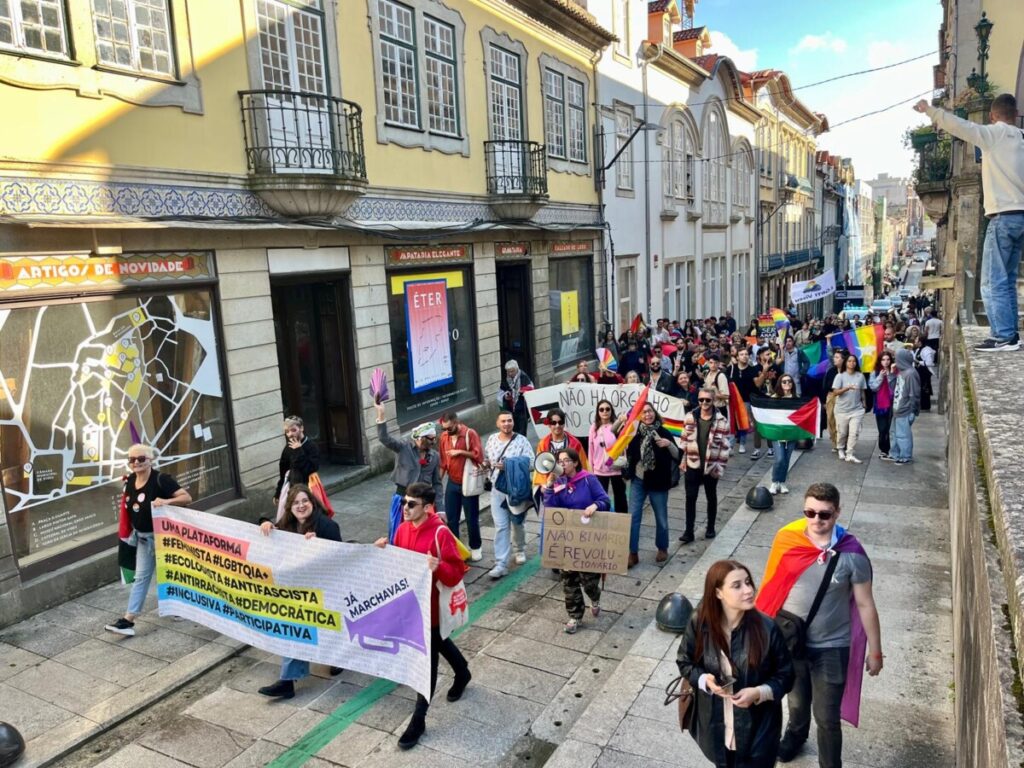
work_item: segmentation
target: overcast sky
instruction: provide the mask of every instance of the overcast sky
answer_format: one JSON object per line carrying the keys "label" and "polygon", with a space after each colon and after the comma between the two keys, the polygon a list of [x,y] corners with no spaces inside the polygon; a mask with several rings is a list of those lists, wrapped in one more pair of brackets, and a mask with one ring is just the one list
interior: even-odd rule
{"label": "overcast sky", "polygon": [[[936,51],[941,13],[940,0],[863,0],[857,3],[828,0],[784,0],[774,3],[761,0],[697,0],[695,25],[708,25],[713,37],[713,52],[730,56],[741,70],[774,68],[784,70],[795,88],[835,76],[881,66]],[[909,176],[913,154],[902,147],[902,135],[906,128],[922,124],[925,120],[911,109],[912,101],[883,113],[838,126],[844,120],[929,92],[932,84],[932,66],[938,62],[937,52],[923,59],[877,73],[852,77],[824,85],[796,90],[796,94],[812,111],[825,113],[834,129],[818,138],[818,147],[843,156],[852,157],[858,178],[870,179],[885,171],[896,176]]]}

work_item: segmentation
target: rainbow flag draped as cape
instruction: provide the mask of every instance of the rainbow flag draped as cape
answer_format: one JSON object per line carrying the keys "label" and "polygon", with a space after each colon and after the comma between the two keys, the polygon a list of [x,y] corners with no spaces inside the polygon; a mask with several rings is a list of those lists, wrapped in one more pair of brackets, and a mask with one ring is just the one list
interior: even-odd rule
{"label": "rainbow flag draped as cape", "polygon": [[[804,571],[818,560],[823,552],[805,536],[806,520],[801,518],[785,526],[778,531],[773,541],[760,590],[756,600],[756,608],[774,618],[785,602],[792,588]],[[867,643],[866,633],[851,590],[849,609],[850,616],[851,641],[846,684],[841,703],[841,717],[856,728],[859,724],[859,710]],[[842,526],[835,527],[837,538],[833,551],[838,554],[851,553],[867,556],[860,542]]]}
{"label": "rainbow flag draped as cape", "polygon": [[630,411],[620,433],[616,440],[606,451],[608,458],[608,466],[624,452],[636,431],[640,413],[646,403],[650,389],[648,384],[640,394]]}
{"label": "rainbow flag draped as cape", "polygon": [[807,373],[808,377],[813,378],[822,378],[827,372],[831,362],[829,358],[827,344],[825,340],[821,340],[804,346],[799,348],[808,358],[810,366]]}

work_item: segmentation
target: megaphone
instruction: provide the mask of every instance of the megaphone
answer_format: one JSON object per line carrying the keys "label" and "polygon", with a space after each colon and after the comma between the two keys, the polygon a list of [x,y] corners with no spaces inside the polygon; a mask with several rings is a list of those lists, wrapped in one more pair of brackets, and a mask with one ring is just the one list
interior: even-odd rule
{"label": "megaphone", "polygon": [[535,471],[542,474],[547,474],[554,472],[556,476],[562,475],[562,470],[554,454],[550,452],[541,452],[536,456],[534,466]]}

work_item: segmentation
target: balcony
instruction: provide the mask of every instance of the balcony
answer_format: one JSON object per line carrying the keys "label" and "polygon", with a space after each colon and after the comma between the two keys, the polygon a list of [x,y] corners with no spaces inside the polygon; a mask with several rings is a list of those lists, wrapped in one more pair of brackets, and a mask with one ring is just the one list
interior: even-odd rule
{"label": "balcony", "polygon": [[367,185],[361,107],[355,103],[327,95],[283,90],[256,90],[239,92],[250,188],[275,210],[290,217],[333,217],[343,215],[355,200],[364,193]]}
{"label": "balcony", "polygon": [[530,220],[548,201],[547,171],[545,147],[537,142],[523,141],[498,140],[484,142],[488,194],[490,207],[498,218],[505,220]]}
{"label": "balcony", "polygon": [[915,190],[928,217],[937,224],[944,223],[948,214],[951,167],[951,141],[949,136],[928,130],[912,136],[912,144],[918,155],[917,166],[914,172]]}

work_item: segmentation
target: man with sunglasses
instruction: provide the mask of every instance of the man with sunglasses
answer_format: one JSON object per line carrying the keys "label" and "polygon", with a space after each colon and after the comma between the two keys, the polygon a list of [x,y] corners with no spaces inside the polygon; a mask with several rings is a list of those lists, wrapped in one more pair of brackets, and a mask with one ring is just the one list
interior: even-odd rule
{"label": "man with sunglasses", "polygon": [[[448,702],[458,701],[472,677],[467,661],[450,638],[440,636],[438,591],[434,586],[438,582],[452,588],[460,582],[468,569],[462,561],[452,535],[438,530],[445,525],[434,511],[435,493],[429,484],[415,481],[408,486],[402,500],[402,522],[395,533],[394,546],[427,555],[427,567],[432,571],[431,606],[431,699],[437,682],[439,656],[443,656],[454,672],[454,681],[446,696]],[[430,703],[429,699],[417,694],[414,714],[398,742],[399,749],[407,750],[416,745],[425,730],[425,719]],[[374,544],[383,549],[387,544],[387,538],[381,537]]]}
{"label": "man with sunglasses", "polygon": [[[433,422],[426,422],[419,425],[412,430],[409,440],[403,442],[393,437],[388,433],[385,407],[384,403],[375,403],[376,419],[379,441],[387,448],[397,455],[391,478],[396,487],[396,497],[404,494],[407,486],[414,482],[425,482],[433,488],[435,496],[439,502],[444,498],[441,479],[441,455],[435,448],[437,429]],[[438,511],[444,518],[443,504],[438,504]],[[393,519],[397,515],[393,499],[392,510]]]}
{"label": "man with sunglasses", "polygon": [[821,768],[841,768],[842,743],[841,718],[855,724],[859,721],[860,693],[864,669],[873,677],[883,668],[879,618],[872,592],[872,566],[859,540],[838,523],[840,512],[840,492],[830,483],[814,483],[805,492],[803,518],[779,529],[773,542],[763,583],[756,602],[758,609],[774,618],[781,609],[806,621],[831,564],[832,573],[816,613],[806,625],[806,650],[794,662],[796,680],[788,699],[790,717],[777,754],[781,762],[793,761],[808,737],[812,712],[817,728],[818,761]]}

